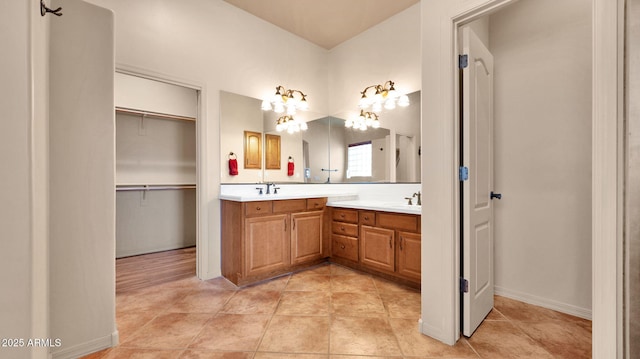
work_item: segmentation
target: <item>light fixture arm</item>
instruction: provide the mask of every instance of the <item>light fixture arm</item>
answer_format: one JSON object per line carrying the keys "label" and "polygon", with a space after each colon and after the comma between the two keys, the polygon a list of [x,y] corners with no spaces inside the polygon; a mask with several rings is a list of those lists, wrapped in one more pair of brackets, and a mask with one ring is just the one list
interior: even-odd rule
{"label": "light fixture arm", "polygon": [[385,84],[379,85],[381,84],[367,86],[361,93],[363,97],[367,97],[366,92],[371,89],[374,88],[376,89],[376,94],[381,94],[385,92],[393,91],[395,90],[394,86],[394,82],[390,80],[389,80],[384,83]]}

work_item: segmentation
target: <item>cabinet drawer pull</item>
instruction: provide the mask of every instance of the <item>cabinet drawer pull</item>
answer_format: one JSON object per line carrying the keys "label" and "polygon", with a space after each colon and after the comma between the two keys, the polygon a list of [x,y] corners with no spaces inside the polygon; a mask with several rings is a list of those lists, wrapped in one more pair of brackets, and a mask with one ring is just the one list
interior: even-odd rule
{"label": "cabinet drawer pull", "polygon": [[399,244],[400,250],[403,250],[403,237],[400,237],[400,241]]}
{"label": "cabinet drawer pull", "polygon": [[258,211],[261,210],[261,207],[257,206],[259,207],[256,207],[257,212]]}
{"label": "cabinet drawer pull", "polygon": [[392,239],[389,239],[389,244],[390,248],[394,248],[392,246]]}
{"label": "cabinet drawer pull", "polygon": [[319,205],[319,203],[314,203],[314,207],[318,207]]}
{"label": "cabinet drawer pull", "polygon": [[345,217],[345,214],[340,214],[340,217],[343,218]]}
{"label": "cabinet drawer pull", "polygon": [[287,229],[287,222],[285,218],[284,220],[284,230],[286,233]]}
{"label": "cabinet drawer pull", "polygon": [[346,248],[344,244],[342,246],[341,244],[341,249],[345,250],[344,249]]}
{"label": "cabinet drawer pull", "polygon": [[363,218],[368,221],[370,219],[368,218],[370,217],[366,216]]}
{"label": "cabinet drawer pull", "polygon": [[345,227],[343,226],[342,226],[339,228],[343,231],[345,231]]}
{"label": "cabinet drawer pull", "polygon": [[295,219],[292,219],[292,230],[295,230],[295,226],[296,222]]}

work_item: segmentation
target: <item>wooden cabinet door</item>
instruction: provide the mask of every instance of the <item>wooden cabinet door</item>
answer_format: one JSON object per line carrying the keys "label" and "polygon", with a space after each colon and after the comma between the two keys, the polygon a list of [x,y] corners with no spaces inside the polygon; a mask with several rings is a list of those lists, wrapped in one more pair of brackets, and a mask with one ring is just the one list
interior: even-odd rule
{"label": "wooden cabinet door", "polygon": [[290,262],[290,247],[288,219],[288,214],[275,215],[263,217],[247,218],[245,222],[245,276],[247,277],[269,273],[284,269],[288,267]]}
{"label": "wooden cabinet door", "polygon": [[360,235],[360,260],[362,264],[375,269],[393,272],[395,268],[394,230],[367,226],[361,226]]}
{"label": "wooden cabinet door", "polygon": [[265,134],[265,169],[275,169],[277,170],[281,169],[281,145],[280,136],[276,135],[269,134]]}
{"label": "wooden cabinet door", "polygon": [[292,228],[291,243],[291,264],[297,264],[318,259],[323,257],[323,212],[313,211],[315,212],[309,212],[295,213],[291,214],[291,224]]}
{"label": "wooden cabinet door", "polygon": [[398,242],[397,273],[407,278],[420,280],[421,276],[421,235],[418,233],[398,232]]}
{"label": "wooden cabinet door", "polygon": [[244,169],[262,169],[262,134],[259,132],[244,131]]}

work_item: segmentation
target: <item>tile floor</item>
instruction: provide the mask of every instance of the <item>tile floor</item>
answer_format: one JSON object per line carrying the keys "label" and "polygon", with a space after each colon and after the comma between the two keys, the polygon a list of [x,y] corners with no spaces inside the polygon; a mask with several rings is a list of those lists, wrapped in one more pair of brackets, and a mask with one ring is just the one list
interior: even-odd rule
{"label": "tile floor", "polygon": [[455,346],[447,346],[418,333],[417,323],[420,313],[420,295],[418,291],[333,264],[326,265],[240,289],[222,278],[205,281],[192,277],[124,293],[117,294],[117,320],[121,345],[91,355],[84,358],[161,358],[308,359],[455,358],[591,358],[591,322],[496,295],[494,310],[471,338],[461,338]]}

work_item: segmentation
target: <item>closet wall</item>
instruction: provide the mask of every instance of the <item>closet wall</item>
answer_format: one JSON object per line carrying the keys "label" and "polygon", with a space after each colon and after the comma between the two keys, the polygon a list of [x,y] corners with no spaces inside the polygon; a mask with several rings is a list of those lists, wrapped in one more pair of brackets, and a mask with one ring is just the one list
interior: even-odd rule
{"label": "closet wall", "polygon": [[197,94],[196,90],[124,74],[117,73],[115,79],[116,97],[116,258],[192,246],[196,244],[196,136]]}

